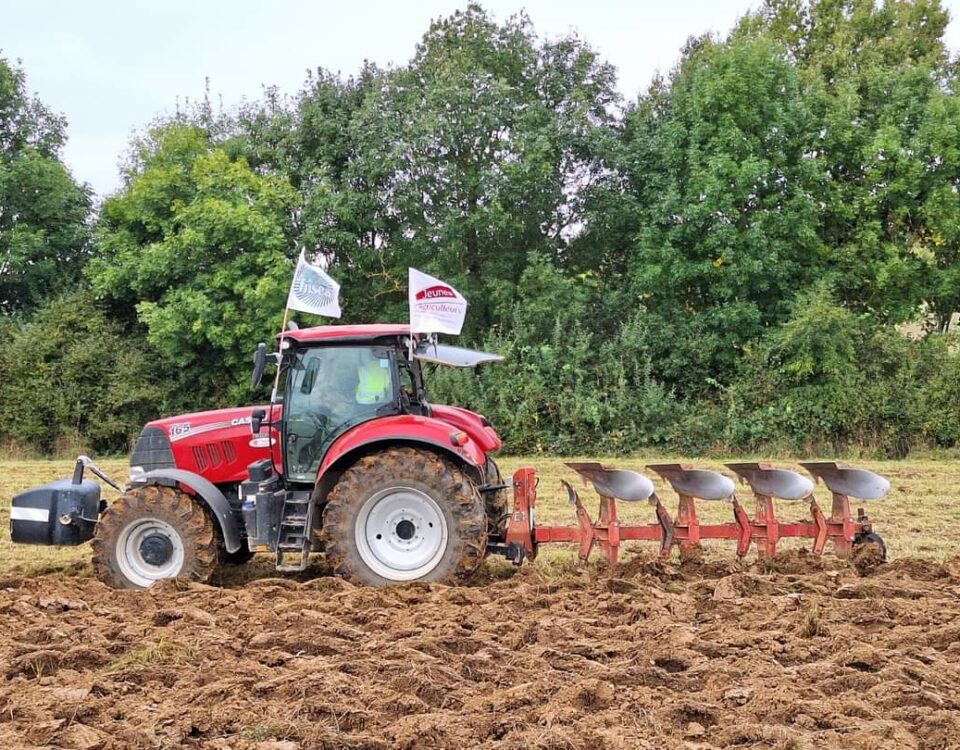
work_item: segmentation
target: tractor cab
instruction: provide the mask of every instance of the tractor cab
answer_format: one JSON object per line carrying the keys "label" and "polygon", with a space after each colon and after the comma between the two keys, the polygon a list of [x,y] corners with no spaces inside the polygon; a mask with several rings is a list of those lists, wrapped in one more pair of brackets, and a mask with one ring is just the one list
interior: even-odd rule
{"label": "tractor cab", "polygon": [[[331,463],[324,460],[339,438],[365,423],[400,416],[423,418],[418,422],[407,422],[408,439],[427,438],[419,432],[437,416],[448,421],[451,416],[473,441],[478,442],[484,453],[499,449],[499,439],[483,418],[461,409],[440,406],[438,416],[428,402],[420,362],[466,367],[502,360],[501,356],[442,344],[409,334],[408,326],[360,325],[356,326],[327,326],[287,331],[282,338],[276,401],[280,423],[282,472],[287,484],[314,484],[321,470]],[[265,345],[260,345],[255,356],[253,384],[260,382],[266,361]],[[267,412],[255,409],[251,426],[255,435]],[[445,451],[461,447],[443,439]],[[449,432],[450,423],[441,428]]]}
{"label": "tractor cab", "polygon": [[[265,422],[278,430],[281,445],[273,457],[252,463],[240,491],[248,548],[276,552],[279,570],[302,569],[315,538],[324,539],[324,549],[347,577],[373,583],[447,577],[460,566],[474,567],[502,532],[506,500],[502,480],[491,456],[501,445],[499,437],[484,417],[459,407],[431,405],[427,400],[421,362],[467,367],[503,359],[497,355],[439,344],[434,340],[410,334],[408,326],[364,325],[293,329],[283,334],[277,356],[277,389],[269,407],[253,410],[250,428],[256,437]],[[255,354],[253,384],[260,382],[268,358],[263,344]]]}
{"label": "tractor cab", "polygon": [[286,368],[285,388],[280,395],[283,405],[283,424],[282,431],[284,474],[288,481],[312,483],[316,478],[323,456],[336,438],[361,423],[378,418],[400,414],[413,406],[410,370],[406,362],[403,371],[408,379],[405,399],[400,397],[403,390],[397,353],[388,346],[368,345],[319,346],[295,349]]}

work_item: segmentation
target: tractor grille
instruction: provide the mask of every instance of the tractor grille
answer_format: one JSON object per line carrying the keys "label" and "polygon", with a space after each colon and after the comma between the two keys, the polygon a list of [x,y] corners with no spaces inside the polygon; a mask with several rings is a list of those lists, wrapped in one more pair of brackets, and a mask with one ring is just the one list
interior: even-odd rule
{"label": "tractor grille", "polygon": [[233,463],[236,459],[236,454],[234,446],[228,441],[221,441],[194,447],[192,451],[196,466],[199,472],[218,467],[224,464]]}
{"label": "tractor grille", "polygon": [[142,467],[143,472],[174,467],[175,463],[169,440],[165,431],[159,427],[146,426],[140,433],[130,458],[130,466]]}

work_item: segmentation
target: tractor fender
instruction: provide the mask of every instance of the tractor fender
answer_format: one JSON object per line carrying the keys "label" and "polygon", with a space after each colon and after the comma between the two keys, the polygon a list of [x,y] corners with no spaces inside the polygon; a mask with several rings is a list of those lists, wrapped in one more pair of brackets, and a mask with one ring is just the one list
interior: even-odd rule
{"label": "tractor fender", "polygon": [[218,523],[227,552],[235,552],[241,548],[241,540],[240,531],[230,503],[219,489],[205,478],[193,472],[180,469],[160,469],[147,472],[130,482],[130,486],[156,485],[180,488],[202,501],[211,512]]}
{"label": "tractor fender", "polygon": [[[318,484],[330,470],[344,467],[360,456],[378,448],[399,445],[420,446],[427,447],[450,458],[460,465],[465,465],[480,472],[486,461],[486,454],[478,444],[465,432],[446,422],[428,417],[409,415],[399,415],[374,420],[358,425],[337,438],[329,448],[318,471]],[[453,443],[453,436],[459,437],[458,444]]]}

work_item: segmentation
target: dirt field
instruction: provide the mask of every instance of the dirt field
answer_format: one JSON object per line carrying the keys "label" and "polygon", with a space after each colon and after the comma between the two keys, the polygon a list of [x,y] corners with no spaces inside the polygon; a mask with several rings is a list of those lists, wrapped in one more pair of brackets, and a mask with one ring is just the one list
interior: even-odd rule
{"label": "dirt field", "polygon": [[264,577],[239,587],[167,586],[149,593],[115,592],[90,579],[10,578],[0,581],[0,653],[5,675],[0,687],[0,746],[86,748],[389,748],[535,747],[564,748],[957,748],[960,741],[960,562],[898,562],[865,579],[846,566],[820,565],[794,552],[781,561],[782,573],[762,573],[730,563],[687,569],[637,559],[612,574],[568,570],[561,580],[548,581],[533,567],[505,580],[470,587],[412,586],[386,591],[360,589],[327,576],[304,582]]}
{"label": "dirt field", "polygon": [[[618,569],[577,568],[565,547],[518,571],[500,562],[489,563],[471,586],[414,585],[386,590],[359,589],[329,576],[321,560],[303,577],[278,579],[265,561],[223,573],[219,587],[165,584],[146,592],[116,592],[90,578],[86,547],[59,552],[0,546],[9,555],[0,580],[0,748],[322,748],[743,748],[960,749],[960,559],[947,555],[959,537],[957,506],[950,502],[960,464],[874,464],[894,480],[890,501],[872,512],[891,549],[927,554],[927,560],[901,556],[864,577],[844,561],[788,550],[774,564],[736,563],[730,553],[712,549],[705,563],[660,563],[641,545]],[[570,513],[550,485],[560,474],[560,462],[536,462],[544,468],[543,515],[558,521]],[[20,466],[23,486],[67,473],[68,464]]]}

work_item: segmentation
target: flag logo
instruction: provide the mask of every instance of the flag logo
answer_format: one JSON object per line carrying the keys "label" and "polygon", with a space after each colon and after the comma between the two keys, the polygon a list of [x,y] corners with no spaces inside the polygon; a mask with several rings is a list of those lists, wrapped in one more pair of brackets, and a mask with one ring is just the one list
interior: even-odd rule
{"label": "flag logo", "polygon": [[457,335],[461,332],[468,304],[465,298],[454,288],[441,280],[413,268],[409,268],[409,305],[411,333],[445,333]]}
{"label": "flag logo", "polygon": [[457,294],[451,287],[444,285],[435,285],[425,289],[421,290],[417,292],[416,297],[418,301],[423,300],[441,299],[442,298],[456,299]]}
{"label": "flag logo", "polygon": [[301,252],[288,296],[287,307],[291,309],[323,316],[340,318],[341,313],[339,302],[339,293],[340,287],[322,268],[306,261],[305,254]]}
{"label": "flag logo", "polygon": [[293,295],[301,302],[311,307],[322,307],[330,304],[335,296],[335,289],[328,283],[313,269],[308,265],[301,266],[293,281]]}

